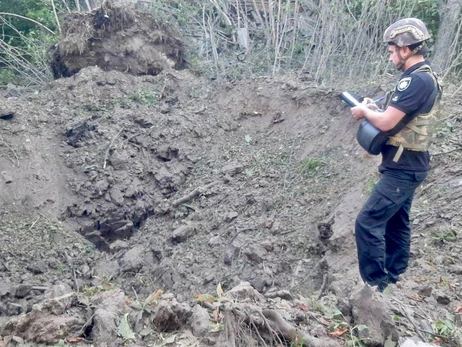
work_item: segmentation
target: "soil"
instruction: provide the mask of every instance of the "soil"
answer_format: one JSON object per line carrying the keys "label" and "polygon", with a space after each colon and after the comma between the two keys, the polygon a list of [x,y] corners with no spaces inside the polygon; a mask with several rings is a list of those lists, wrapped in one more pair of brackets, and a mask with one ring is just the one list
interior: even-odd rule
{"label": "soil", "polygon": [[[362,284],[358,272],[353,231],[355,218],[376,180],[380,158],[367,155],[355,141],[357,125],[338,96],[340,90],[327,89],[292,76],[250,78],[242,81],[224,82],[206,80],[186,70],[162,69],[154,75],[131,74],[95,66],[81,67],[72,77],[57,79],[42,90],[2,99],[2,105],[15,112],[14,118],[0,121],[0,322],[5,345],[38,345],[52,342],[25,334],[13,341],[5,336],[21,336],[6,323],[31,311],[46,299],[46,290],[66,284],[75,292],[89,296],[111,288],[120,288],[126,301],[143,301],[158,290],[173,294],[178,302],[193,305],[204,295],[230,292],[246,281],[261,295],[282,291],[312,301],[308,311],[339,304]],[[447,87],[444,121],[440,129],[441,141],[432,147],[432,170],[429,178],[417,191],[412,213],[413,237],[411,264],[401,282],[390,287],[382,299],[388,307],[407,307],[430,325],[453,319],[455,325],[460,324],[462,273],[461,213],[461,91]],[[158,329],[172,335],[155,333],[137,335],[130,345],[155,345],[175,335],[177,347],[211,345],[214,340],[195,337],[183,321],[173,328]],[[394,322],[401,342],[408,336],[421,336],[420,331],[404,317]],[[79,325],[81,344],[89,343],[91,316],[82,316]],[[453,343],[439,329],[433,336],[443,345]],[[237,346],[253,346],[242,341]]]}

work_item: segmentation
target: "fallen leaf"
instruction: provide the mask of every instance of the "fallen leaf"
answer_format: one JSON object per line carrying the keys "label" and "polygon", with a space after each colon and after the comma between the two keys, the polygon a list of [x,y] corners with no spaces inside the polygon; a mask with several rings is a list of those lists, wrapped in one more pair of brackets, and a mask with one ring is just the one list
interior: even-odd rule
{"label": "fallen leaf", "polygon": [[302,303],[299,303],[295,305],[295,308],[297,308],[304,312],[307,312],[308,310],[308,306],[306,304]]}
{"label": "fallen leaf", "polygon": [[158,302],[161,296],[163,295],[164,291],[162,290],[158,290],[153,293],[149,295],[150,296],[146,299],[146,303],[151,305],[154,304],[156,305]]}
{"label": "fallen leaf", "polygon": [[195,294],[196,302],[200,303],[207,302],[213,303],[214,302],[217,300],[215,297],[209,294]]}
{"label": "fallen leaf", "polygon": [[224,293],[223,289],[222,288],[220,281],[217,286],[217,290],[216,288],[218,298],[221,298]]}
{"label": "fallen leaf", "polygon": [[213,312],[213,316],[214,320],[218,322],[219,318],[219,307],[217,307]]}
{"label": "fallen leaf", "polygon": [[348,329],[345,327],[341,328],[335,328],[331,333],[330,331],[329,335],[335,337],[339,337],[343,335]]}
{"label": "fallen leaf", "polygon": [[408,298],[412,299],[412,300],[420,302],[424,301],[424,297],[420,296],[421,295],[413,294],[415,295],[408,296]]}
{"label": "fallen leaf", "polygon": [[68,337],[67,339],[66,337],[66,342],[72,344],[77,344],[83,341],[84,339],[81,337]]}
{"label": "fallen leaf", "polygon": [[462,311],[462,305],[460,305],[456,307],[455,312],[456,313],[461,313]]}
{"label": "fallen leaf", "polygon": [[117,329],[118,335],[125,339],[133,339],[135,338],[135,334],[132,330],[129,324],[128,319],[128,313],[126,313],[120,320]]}

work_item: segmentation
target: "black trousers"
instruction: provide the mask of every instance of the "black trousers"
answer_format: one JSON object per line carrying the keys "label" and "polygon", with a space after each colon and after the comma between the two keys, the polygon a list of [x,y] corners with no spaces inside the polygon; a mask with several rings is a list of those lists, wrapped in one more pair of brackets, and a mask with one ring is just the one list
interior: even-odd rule
{"label": "black trousers", "polygon": [[386,286],[387,283],[393,283],[397,281],[399,275],[405,272],[409,262],[411,235],[409,216],[414,195],[416,188],[427,178],[428,172],[418,172],[394,170],[382,170],[380,180],[374,188],[369,198],[358,215],[355,225],[355,233],[360,273],[363,280],[371,285]]}

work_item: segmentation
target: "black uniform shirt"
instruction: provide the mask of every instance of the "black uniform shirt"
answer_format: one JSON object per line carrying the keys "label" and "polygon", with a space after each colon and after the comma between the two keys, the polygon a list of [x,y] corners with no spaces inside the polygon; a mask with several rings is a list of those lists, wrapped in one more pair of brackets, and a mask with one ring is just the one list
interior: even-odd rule
{"label": "black uniform shirt", "polygon": [[[424,72],[418,72],[411,74],[414,70],[429,62],[422,62],[414,65],[405,71],[401,77],[395,88],[395,92],[389,105],[407,114],[417,111],[432,93],[435,87],[434,82],[431,76]],[[379,168],[381,172],[384,169],[396,169],[414,171],[428,171],[430,168],[430,157],[428,151],[422,152],[408,150],[404,149],[402,155],[396,164],[393,159],[399,147],[389,145],[385,145],[382,151],[382,162]],[[431,108],[427,110],[422,109],[420,113],[427,113],[431,111]]]}

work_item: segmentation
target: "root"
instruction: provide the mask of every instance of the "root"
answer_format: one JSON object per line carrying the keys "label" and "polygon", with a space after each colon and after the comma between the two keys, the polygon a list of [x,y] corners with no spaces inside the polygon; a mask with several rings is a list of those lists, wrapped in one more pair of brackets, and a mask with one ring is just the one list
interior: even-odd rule
{"label": "root", "polygon": [[179,206],[181,204],[191,200],[196,197],[202,194],[210,188],[222,182],[220,181],[215,181],[209,184],[195,189],[190,193],[176,200],[172,203],[172,206],[175,207]]}
{"label": "root", "polygon": [[230,347],[235,347],[253,345],[249,343],[251,340],[255,342],[259,341],[265,346],[285,346],[284,341],[289,341],[297,346],[312,347],[341,347],[341,343],[329,337],[323,338],[314,337],[298,329],[285,321],[279,313],[271,309],[262,309],[255,305],[243,303],[227,303],[224,312],[223,322],[224,326],[224,332],[217,343],[221,346]]}
{"label": "root", "polygon": [[271,325],[273,325],[275,331],[277,331],[286,339],[292,342],[308,347],[340,347],[341,345],[337,341],[330,339],[323,339],[314,337],[303,332],[298,330],[283,319],[280,314],[275,311],[270,309],[267,309],[262,311],[265,318],[269,320]]}

